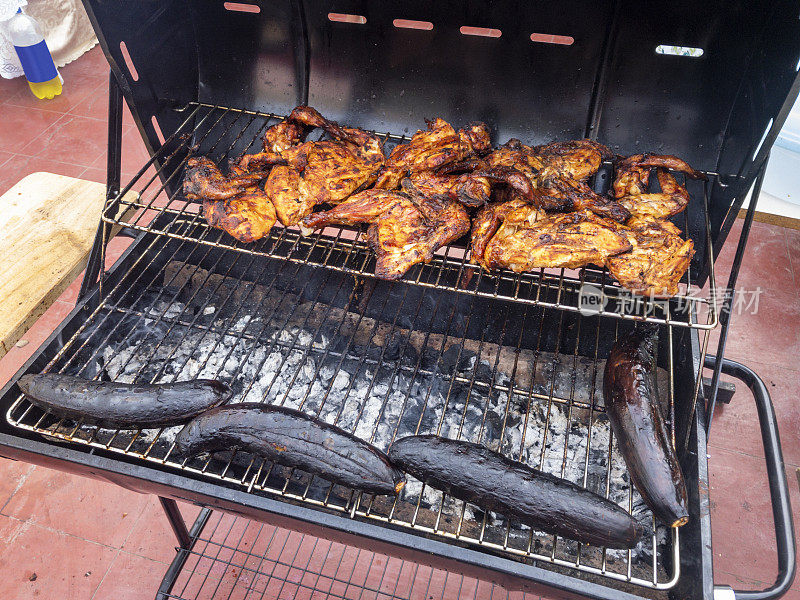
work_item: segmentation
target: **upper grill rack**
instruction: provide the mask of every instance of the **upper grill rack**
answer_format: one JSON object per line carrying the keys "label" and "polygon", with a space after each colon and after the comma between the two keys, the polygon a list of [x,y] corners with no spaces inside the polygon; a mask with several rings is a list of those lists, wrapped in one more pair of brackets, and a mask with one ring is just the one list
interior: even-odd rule
{"label": "upper grill rack", "polygon": [[[107,224],[122,225],[135,230],[232,250],[246,254],[329,268],[354,275],[374,277],[374,256],[355,228],[333,226],[304,237],[296,227],[275,226],[268,236],[253,244],[243,244],[224,233],[212,230],[203,219],[198,203],[184,199],[180,185],[185,163],[194,148],[201,147],[205,153],[222,163],[232,156],[260,150],[260,138],[266,128],[284,118],[280,115],[192,102],[180,110],[188,115],[174,133],[119,194],[108,201],[102,219]],[[527,304],[576,312],[584,309],[609,317],[704,330],[712,329],[718,324],[717,297],[711,252],[708,260],[709,286],[704,294],[683,282],[679,294],[670,301],[633,296],[612,279],[606,268],[588,267],[579,270],[543,269],[530,273],[516,274],[508,270],[488,273],[470,262],[469,250],[453,245],[439,250],[429,264],[413,266],[403,280],[418,285],[486,298],[499,298]],[[706,248],[712,248],[708,209],[709,189],[717,175],[709,173],[709,181],[701,183],[692,182],[693,203],[700,208],[705,226]],[[405,136],[384,133],[386,149],[406,140]],[[689,231],[687,210],[683,215],[682,231]],[[134,199],[125,195],[131,188],[140,192]],[[692,267],[683,280],[692,281]],[[582,304],[582,299],[595,300],[593,305]],[[150,167],[155,164],[161,165],[154,172]],[[602,171],[600,176],[609,177],[608,171]]]}

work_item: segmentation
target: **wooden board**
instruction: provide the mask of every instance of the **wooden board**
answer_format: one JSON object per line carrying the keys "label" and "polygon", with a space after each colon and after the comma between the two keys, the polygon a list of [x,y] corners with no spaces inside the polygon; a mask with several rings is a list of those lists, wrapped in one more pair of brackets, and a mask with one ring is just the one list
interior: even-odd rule
{"label": "wooden board", "polygon": [[106,189],[104,184],[43,172],[28,175],[0,198],[0,247],[2,251],[0,268],[0,358],[9,350],[85,268],[104,205]]}

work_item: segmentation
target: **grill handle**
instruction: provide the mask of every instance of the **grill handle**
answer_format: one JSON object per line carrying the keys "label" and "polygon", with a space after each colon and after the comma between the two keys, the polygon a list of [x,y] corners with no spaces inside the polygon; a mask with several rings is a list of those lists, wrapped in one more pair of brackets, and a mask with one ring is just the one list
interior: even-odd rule
{"label": "grill handle", "polygon": [[[728,586],[714,586],[714,600],[773,600],[781,597],[788,591],[794,579],[796,567],[795,539],[790,500],[776,417],[768,390],[761,378],[750,368],[740,363],[722,358],[722,372],[743,381],[753,393],[757,409],[762,441],[764,448],[775,530],[778,562],[778,576],[774,585],[763,590],[751,591],[734,590]],[[705,359],[705,367],[711,369],[716,366],[717,360],[715,356],[707,355]]]}

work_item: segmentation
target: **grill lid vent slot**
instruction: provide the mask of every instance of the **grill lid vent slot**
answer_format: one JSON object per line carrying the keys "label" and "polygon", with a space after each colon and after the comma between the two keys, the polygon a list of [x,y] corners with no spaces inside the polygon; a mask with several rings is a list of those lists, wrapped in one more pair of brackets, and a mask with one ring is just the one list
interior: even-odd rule
{"label": "grill lid vent slot", "polygon": [[537,33],[532,33],[530,36],[531,41],[541,43],[563,45],[572,45],[575,41],[573,37],[569,36],[556,35]]}
{"label": "grill lid vent slot", "polygon": [[254,4],[234,2],[225,2],[223,5],[226,10],[231,11],[237,12],[256,13],[260,13],[261,9],[259,5]]}
{"label": "grill lid vent slot", "polygon": [[356,24],[366,24],[367,20],[365,16],[359,15],[339,13],[328,13],[328,20],[334,22]]}
{"label": "grill lid vent slot", "polygon": [[133,81],[138,81],[139,77],[137,70],[130,55],[126,45],[124,41],[120,41],[120,48],[126,67],[130,74]]}
{"label": "grill lid vent slot", "polygon": [[393,22],[394,27],[399,28],[422,30],[426,30],[429,31],[433,29],[433,23],[426,21],[422,21],[402,19],[394,19]]}
{"label": "grill lid vent slot", "polygon": [[467,26],[461,26],[459,30],[462,35],[467,35],[483,37],[499,38],[502,34],[501,30],[497,29],[486,28]]}
{"label": "grill lid vent slot", "polygon": [[678,56],[696,58],[703,56],[704,52],[702,48],[678,46],[672,45],[658,45],[655,50],[657,54]]}

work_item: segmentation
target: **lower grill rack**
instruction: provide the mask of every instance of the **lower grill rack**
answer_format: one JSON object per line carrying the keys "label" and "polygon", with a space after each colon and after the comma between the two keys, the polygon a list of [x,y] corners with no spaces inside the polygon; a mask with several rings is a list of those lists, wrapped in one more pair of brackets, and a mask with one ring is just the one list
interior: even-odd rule
{"label": "lower grill rack", "polygon": [[510,600],[532,600],[539,596],[518,592],[510,592],[492,583],[429,567],[326,540],[220,513],[202,514],[193,530],[191,549],[180,549],[160,588],[157,600],[196,600],[218,598],[245,600],[269,600],[287,598],[309,600],[313,598],[396,600]]}
{"label": "lower grill rack", "polygon": [[[398,499],[360,494],[237,452],[183,461],[173,455],[173,439],[179,428],[118,432],[58,419],[33,406],[21,394],[8,410],[7,420],[16,427],[245,488],[250,492],[394,527],[534,564],[654,589],[672,588],[679,576],[678,531],[655,528],[652,516],[630,484],[626,468],[611,435],[600,392],[604,359],[619,332],[622,321],[496,299],[492,300],[399,282],[392,283],[176,240],[145,236],[136,243],[104,283],[104,295],[90,315],[44,370],[123,382],[164,382],[203,377],[219,378],[233,385],[236,401],[257,401],[294,407],[334,423],[385,450],[397,438],[416,433],[432,433],[481,443],[531,465],[584,486],[619,503],[650,527],[651,535],[630,552],[592,547],[539,532],[452,498],[411,479]],[[659,336],[658,389],[674,423],[673,331],[667,327]]]}

